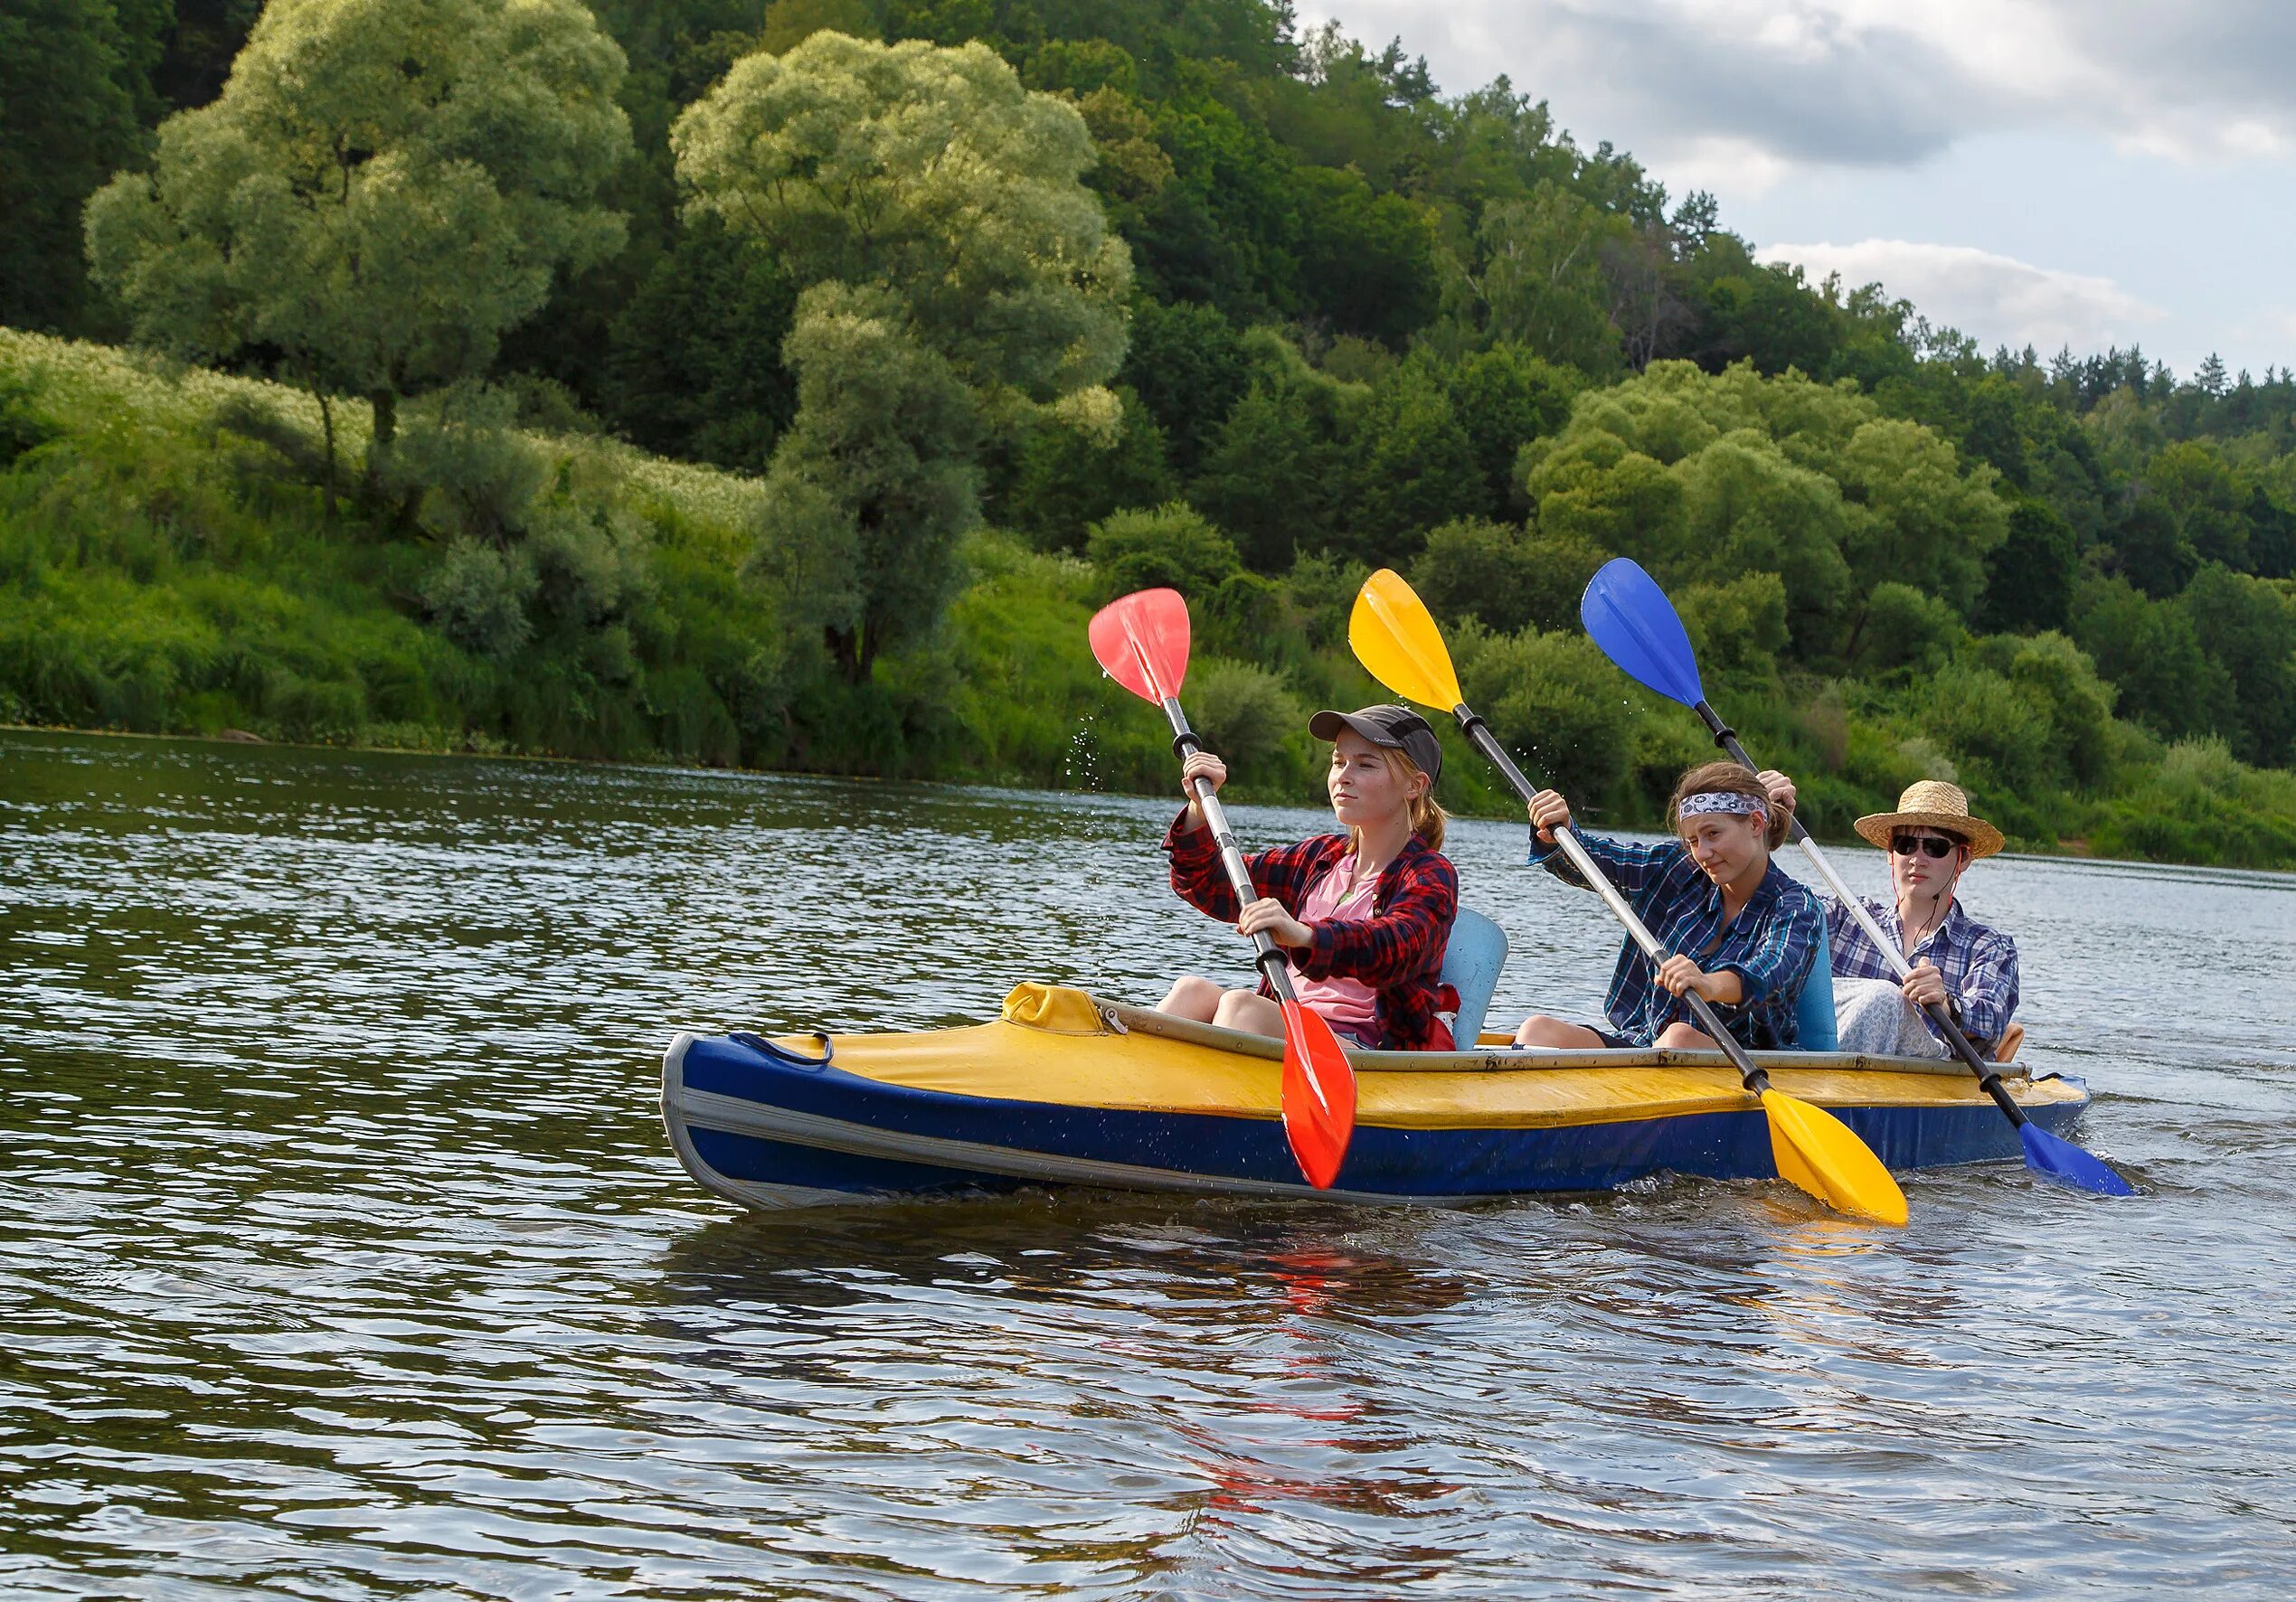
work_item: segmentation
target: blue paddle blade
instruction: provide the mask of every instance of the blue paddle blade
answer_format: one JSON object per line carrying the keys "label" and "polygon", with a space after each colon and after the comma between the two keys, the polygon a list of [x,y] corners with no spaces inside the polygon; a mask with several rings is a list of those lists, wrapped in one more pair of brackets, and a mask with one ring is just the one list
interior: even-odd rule
{"label": "blue paddle blade", "polygon": [[2077,1145],[2048,1133],[2027,1122],[2018,1127],[2028,1169],[2067,1186],[2105,1195],[2126,1196],[2136,1194],[2134,1189],[2105,1164]]}
{"label": "blue paddle blade", "polygon": [[1659,586],[1632,560],[1620,557],[1605,564],[1590,581],[1582,600],[1582,618],[1588,634],[1620,668],[1649,689],[1694,709],[1705,700],[1694,651],[1675,609]]}

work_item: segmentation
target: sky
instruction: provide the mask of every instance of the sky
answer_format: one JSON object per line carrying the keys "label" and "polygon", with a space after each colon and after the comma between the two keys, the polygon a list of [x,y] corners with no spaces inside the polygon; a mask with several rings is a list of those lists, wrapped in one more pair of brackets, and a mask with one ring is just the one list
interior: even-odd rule
{"label": "sky", "polygon": [[1875,281],[1981,343],[2082,353],[2135,344],[2187,377],[2212,351],[2234,372],[2296,364],[2296,0],[1345,0],[1299,7],[1301,33],[1331,18],[1375,50],[1397,36],[1450,95],[1505,74],[1590,149],[1603,139],[1636,156],[1675,198],[1700,187],[1717,197],[1722,225],[1749,240],[1762,259],[1800,262],[1815,279],[1838,269],[1849,285]]}

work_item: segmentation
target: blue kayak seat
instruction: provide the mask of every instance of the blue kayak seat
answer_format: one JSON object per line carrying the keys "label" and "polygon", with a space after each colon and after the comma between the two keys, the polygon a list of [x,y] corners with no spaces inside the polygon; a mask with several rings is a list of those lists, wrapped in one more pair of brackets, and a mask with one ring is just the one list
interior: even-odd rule
{"label": "blue kayak seat", "polygon": [[1826,923],[1821,916],[1809,974],[1798,1000],[1799,1050],[1809,1051],[1835,1052],[1839,1047],[1831,967],[1830,942]]}
{"label": "blue kayak seat", "polygon": [[1460,1002],[1452,1030],[1455,1045],[1463,1051],[1475,1045],[1495,991],[1497,979],[1507,955],[1508,944],[1505,931],[1487,916],[1460,906],[1450,932],[1440,975],[1441,982],[1452,987]]}

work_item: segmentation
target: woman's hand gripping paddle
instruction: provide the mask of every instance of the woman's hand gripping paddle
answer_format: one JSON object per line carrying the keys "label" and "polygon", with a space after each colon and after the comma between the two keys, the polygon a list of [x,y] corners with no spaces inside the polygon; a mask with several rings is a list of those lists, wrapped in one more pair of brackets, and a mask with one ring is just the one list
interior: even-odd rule
{"label": "woman's hand gripping paddle", "polygon": [[[1623,557],[1607,563],[1588,584],[1581,611],[1588,633],[1618,666],[1644,685],[1696,711],[1733,759],[1753,771],[1756,766],[1705,697],[1693,649],[1677,615],[1661,589],[1639,565]],[[1955,1051],[2017,1131],[2027,1165],[2036,1173],[2073,1187],[2112,1195],[2133,1194],[2132,1187],[2106,1164],[2076,1145],[2035,1126],[2001,1083],[2000,1067],[1979,1054],[1942,1004],[1924,1009]],[[1904,957],[1838,874],[1798,817],[1791,820],[1791,834],[1810,862],[1903,979],[1912,971]]]}
{"label": "woman's hand gripping paddle", "polygon": [[[1778,1174],[1839,1211],[1899,1226],[1908,1219],[1905,1198],[1888,1171],[1857,1136],[1830,1114],[1769,1087],[1767,1075],[1720,1023],[1703,997],[1693,992],[1685,994],[1703,1029],[1716,1041],[1765,1112]],[[1392,570],[1382,570],[1367,579],[1355,604],[1349,628],[1350,645],[1372,676],[1404,698],[1450,711],[1468,737],[1499,770],[1526,803],[1534,788],[1480,719],[1464,703],[1447,649],[1431,615],[1405,581]],[[1668,955],[1568,827],[1555,831],[1556,842],[1588,885],[1599,893],[1655,967]]]}
{"label": "woman's hand gripping paddle", "polygon": [[[1283,952],[1263,930],[1254,935],[1257,965],[1277,995],[1284,1022],[1284,1053],[1281,1088],[1282,1119],[1290,1147],[1305,1177],[1318,1189],[1330,1188],[1339,1173],[1353,1131],[1357,1091],[1352,1068],[1326,1020],[1297,1000]],[[1174,730],[1176,751],[1183,757],[1202,749],[1176,699],[1186,670],[1190,635],[1188,613],[1183,597],[1168,588],[1135,592],[1110,603],[1092,617],[1088,633],[1094,655],[1110,676],[1136,694],[1161,708]],[[1259,899],[1213,785],[1200,777],[1195,784],[1196,801],[1219,845],[1222,863],[1242,905]]]}

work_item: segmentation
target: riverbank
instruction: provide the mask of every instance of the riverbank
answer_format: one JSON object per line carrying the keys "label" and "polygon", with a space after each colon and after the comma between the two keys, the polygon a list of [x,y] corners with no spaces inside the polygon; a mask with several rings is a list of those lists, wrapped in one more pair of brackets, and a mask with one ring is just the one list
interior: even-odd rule
{"label": "riverbank", "polygon": [[[1315,803],[1322,754],[1303,729],[1309,711],[1386,699],[1344,650],[1345,619],[1362,567],[1311,555],[1275,579],[1238,568],[1233,548],[1191,514],[1144,516],[1081,556],[979,529],[963,545],[960,584],[937,627],[851,683],[823,657],[804,589],[759,576],[758,551],[772,548],[754,479],[648,457],[614,440],[538,426],[490,431],[437,418],[416,514],[382,520],[315,478],[328,423],[346,461],[363,448],[365,410],[259,382],[162,364],[117,350],[0,330],[7,448],[0,451],[0,720],[31,725],[203,736],[238,729],[274,740],[403,750],[543,756],[1153,795],[1170,789],[1171,756],[1161,722],[1102,677],[1082,642],[1091,611],[1120,588],[1169,580],[1201,599],[1186,701],[1199,728],[1234,764],[1241,800]],[[1958,777],[2020,849],[2267,868],[2296,866],[2296,774],[2244,766],[2211,737],[2168,743],[2111,714],[2113,690],[2062,635],[1979,636],[1932,676],[1827,677],[1781,661],[1781,600],[1774,581],[1762,576],[1682,595],[1715,691],[1758,758],[1796,774],[1810,825],[1831,839],[1919,777]],[[1595,826],[1655,828],[1675,775],[1711,749],[1692,719],[1628,683],[1575,630],[1495,632],[1464,620],[1449,627],[1468,691],[1533,773],[1568,790]],[[1517,809],[1464,743],[1446,733],[1445,803],[1466,815],[1511,818]],[[522,532],[486,523],[516,492]]]}

